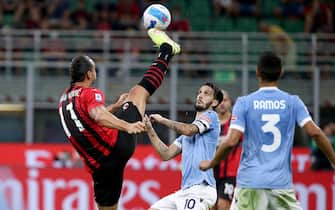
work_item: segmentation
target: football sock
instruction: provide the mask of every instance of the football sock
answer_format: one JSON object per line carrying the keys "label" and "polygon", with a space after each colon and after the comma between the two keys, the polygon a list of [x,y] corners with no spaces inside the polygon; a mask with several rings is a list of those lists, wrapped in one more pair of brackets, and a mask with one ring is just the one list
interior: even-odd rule
{"label": "football sock", "polygon": [[151,96],[155,91],[155,90],[159,88],[163,80],[168,68],[168,64],[172,56],[172,48],[169,44],[165,43],[163,43],[160,47],[160,51],[157,58],[154,61],[150,67],[144,75],[142,79],[138,84],[139,85],[145,88],[149,93]]}

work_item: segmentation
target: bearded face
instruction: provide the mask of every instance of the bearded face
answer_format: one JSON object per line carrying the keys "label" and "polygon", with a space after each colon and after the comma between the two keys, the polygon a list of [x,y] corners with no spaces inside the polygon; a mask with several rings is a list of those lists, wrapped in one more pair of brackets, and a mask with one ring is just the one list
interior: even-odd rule
{"label": "bearded face", "polygon": [[199,112],[207,110],[211,108],[215,99],[214,98],[214,91],[211,87],[204,85],[205,86],[201,86],[198,92],[195,104],[194,105],[196,111]]}
{"label": "bearded face", "polygon": [[211,107],[212,103],[213,102],[207,102],[207,103],[200,100],[197,100],[195,104],[194,103],[194,107],[197,112],[201,112],[207,110]]}

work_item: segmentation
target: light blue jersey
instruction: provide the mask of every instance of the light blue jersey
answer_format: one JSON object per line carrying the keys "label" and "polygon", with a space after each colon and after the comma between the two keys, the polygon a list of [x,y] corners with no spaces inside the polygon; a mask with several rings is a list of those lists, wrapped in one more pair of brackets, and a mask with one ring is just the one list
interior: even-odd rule
{"label": "light blue jersey", "polygon": [[294,133],[296,123],[303,127],[311,118],[305,105],[298,96],[291,95],[275,87],[264,87],[246,96],[238,98],[234,106],[231,124],[230,128],[236,129],[244,133],[244,140],[242,146],[243,149],[237,179],[237,186],[241,188],[286,189],[293,188],[291,170],[291,151],[293,143]]}
{"label": "light blue jersey", "polygon": [[3,210],[9,210],[8,204],[7,203],[6,198],[1,192],[0,194],[0,209]]}
{"label": "light blue jersey", "polygon": [[207,160],[213,158],[216,150],[216,147],[220,132],[220,124],[218,116],[216,112],[210,110],[205,112],[198,116],[192,124],[196,125],[199,129],[199,133],[192,136],[188,136],[182,135],[175,140],[174,144],[175,144],[182,149],[182,160],[181,164],[182,172],[182,189],[185,189],[194,185],[205,183],[215,188],[215,179],[213,174],[213,170],[202,171],[198,168],[201,160]]}

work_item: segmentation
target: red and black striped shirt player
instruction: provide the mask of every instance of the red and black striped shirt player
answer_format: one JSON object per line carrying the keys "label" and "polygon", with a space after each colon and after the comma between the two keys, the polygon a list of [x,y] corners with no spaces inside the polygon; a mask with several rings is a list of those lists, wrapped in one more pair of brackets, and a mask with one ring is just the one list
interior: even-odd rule
{"label": "red and black striped shirt player", "polygon": [[[73,146],[80,155],[84,162],[93,179],[95,199],[99,209],[117,209],[117,204],[121,194],[124,168],[134,151],[136,144],[136,134],[145,131],[145,126],[142,120],[145,110],[146,102],[149,96],[152,95],[161,84],[168,67],[169,61],[174,54],[180,53],[180,46],[168,37],[163,31],[155,31],[156,38],[150,37],[159,48],[159,54],[144,75],[141,81],[130,89],[125,100],[120,100],[112,106],[105,107],[105,96],[103,92],[96,88],[92,87],[92,83],[96,80],[95,62],[89,56],[78,56],[73,59],[70,67],[71,83],[70,87],[64,91],[60,99],[58,109],[61,122],[66,135]],[[157,43],[157,36],[162,36],[167,42]]]}
{"label": "red and black striped shirt player", "polygon": [[100,167],[100,161],[111,153],[111,148],[115,145],[118,134],[118,130],[109,128],[96,123],[96,121],[90,117],[88,113],[90,113],[92,109],[98,106],[105,106],[105,97],[102,91],[96,88],[79,86],[74,85],[70,90],[66,90],[60,99],[59,112],[63,128],[68,139],[83,159],[89,172],[92,173]]}
{"label": "red and black striped shirt player", "polygon": [[[230,152],[228,156],[225,160],[221,161],[219,165],[218,166],[216,173],[216,177],[219,179],[229,178],[236,178],[240,160],[240,156],[242,151],[241,142],[242,144],[242,139],[241,139],[238,145],[235,146]],[[228,121],[223,124],[221,124],[221,136],[223,136],[227,135],[230,124],[231,118]],[[234,180],[234,184],[235,186],[235,182]],[[229,198],[232,199],[232,197]]]}
{"label": "red and black striped shirt player", "polygon": [[[242,150],[241,143],[242,139],[241,137],[239,144],[232,148],[227,158],[221,161],[220,164],[215,167],[214,170],[216,180],[218,199],[214,209],[229,209],[233,196],[234,189],[236,185],[236,178]],[[232,106],[232,101],[227,91],[221,90],[224,96],[223,101],[219,104],[215,110],[218,114],[220,120],[221,126],[221,130],[220,137],[223,138],[227,135],[229,128],[232,116],[231,110]]]}

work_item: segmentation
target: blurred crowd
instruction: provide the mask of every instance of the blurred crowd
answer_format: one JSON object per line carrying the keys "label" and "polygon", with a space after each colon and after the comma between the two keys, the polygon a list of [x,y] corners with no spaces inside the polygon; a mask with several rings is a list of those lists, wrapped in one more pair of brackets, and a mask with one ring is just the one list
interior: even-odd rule
{"label": "blurred crowd", "polygon": [[[135,0],[124,0],[108,1],[100,0],[94,1],[77,0],[79,1],[64,0],[2,0],[0,4],[0,22],[2,27],[32,29],[54,29],[77,30],[129,30],[127,29],[136,30],[140,29],[141,15],[143,11],[151,1]],[[170,26],[172,29],[189,30],[190,28],[187,21],[183,20],[179,21],[180,13],[179,8],[175,7],[172,12],[175,21]]]}
{"label": "blurred crowd", "polygon": [[[280,21],[300,20],[303,24],[302,32],[311,33],[319,32],[331,34],[334,30],[334,14],[335,2],[331,0],[216,0],[111,0],[1,0],[0,5],[0,27],[5,28],[33,29],[88,30],[100,30],[104,31],[115,30],[140,30],[142,26],[141,21],[141,15],[148,5],[154,3],[162,3],[168,6],[172,15],[172,22],[167,30],[174,31],[191,31],[195,18],[204,19],[209,17],[202,17],[200,12],[192,9],[197,2],[200,6],[205,5],[210,9],[209,16],[215,19],[230,19],[236,24],[236,19],[246,17],[258,21],[254,26],[255,30],[267,34],[272,48],[283,60],[287,74],[292,76],[296,79],[308,79],[312,77],[311,71],[304,73],[294,73],[298,64],[297,46],[293,39]],[[318,50],[318,65],[321,71],[321,79],[333,78],[335,73],[331,70],[333,63],[330,58],[334,55],[328,46],[319,45]],[[66,45],[58,38],[49,40],[48,46],[43,51],[45,56],[49,56],[50,61],[62,59],[66,56]],[[208,75],[209,71],[194,71],[186,74],[196,74],[191,76],[201,77]],[[181,58],[179,62],[187,62],[187,49]],[[134,47],[134,57],[138,57],[138,48]],[[310,63],[298,63],[302,65],[310,65]],[[200,61],[201,64],[208,61]],[[274,19],[278,21],[268,21]]]}
{"label": "blurred crowd", "polygon": [[[260,19],[263,18],[271,18],[276,17],[279,21],[285,18],[300,20],[304,20],[304,27],[303,32],[310,33],[319,32],[328,33],[332,33],[334,30],[334,18],[333,14],[334,6],[334,1],[320,0],[273,0],[269,1],[259,0],[214,0],[214,10],[216,15],[225,15],[233,17],[248,16],[252,16]],[[264,4],[271,4],[267,11],[262,11],[262,7],[264,10]],[[263,7],[261,6],[263,3]]]}
{"label": "blurred crowd", "polygon": [[[162,3],[170,5],[173,18],[170,30],[176,30],[187,31],[191,30],[191,25],[189,19],[183,15],[179,6],[178,1],[156,0],[80,0],[76,1],[70,0],[2,0],[0,4],[0,25],[3,27],[33,29],[72,29],[119,30],[128,30],[126,29],[138,30],[141,26],[140,22],[142,13],[147,6],[152,3]],[[254,17],[258,19],[267,18],[275,18],[279,19],[287,18],[304,20],[304,32],[333,32],[334,28],[334,1],[328,0],[273,0],[269,1],[261,0],[206,0],[214,16],[228,16],[234,18],[243,16]],[[192,0],[180,0],[186,8],[192,6]],[[271,3],[271,6],[265,6]],[[263,10],[268,7],[266,11]]]}
{"label": "blurred crowd", "polygon": [[[305,32],[332,32],[334,28],[334,0],[329,0],[0,0],[0,27],[5,28],[33,29],[88,30],[141,30],[141,14],[148,5],[154,3],[162,3],[168,6],[172,14],[172,21],[168,30],[181,31],[193,31],[193,23],[195,18],[201,19],[205,13],[193,9],[196,3],[201,6],[208,6],[211,20],[216,20],[221,18],[225,21],[229,19],[234,21],[239,18],[257,19],[256,31],[263,32],[267,37],[266,42],[270,44],[272,49],[281,57],[284,63],[285,76],[297,79],[311,79],[313,75],[312,62],[312,54],[309,50],[300,49],[300,55],[298,49],[305,43],[297,43],[290,33],[280,23],[281,19],[303,20]],[[49,37],[41,45],[42,59],[46,61],[64,61],[73,52],[79,53],[83,51],[93,53],[97,61],[104,59],[100,45],[101,37],[96,40],[93,39],[89,42],[72,42],[54,33],[49,33]],[[323,81],[335,78],[334,47],[328,43],[335,43],[335,40],[318,40],[316,65],[320,68],[320,76]],[[18,38],[13,45],[12,54],[4,44],[0,51],[0,60],[28,60],[35,59],[33,44],[29,45],[30,39]],[[212,77],[218,81],[230,82],[236,79],[236,69],[216,69],[212,70],[202,69],[190,71],[180,66],[180,76],[195,78]],[[179,58],[179,63],[184,64],[197,64],[204,66],[211,62],[209,56],[202,45],[196,46],[188,43],[195,42],[185,42],[183,53]],[[120,56],[120,62],[127,61],[134,63],[140,60],[140,42],[131,45],[130,56]],[[59,67],[41,68],[40,75],[65,75],[67,71]],[[22,76],[26,72],[24,67],[13,67],[13,74]],[[110,53],[126,51],[122,47],[112,46]],[[109,69],[108,74],[112,76],[123,72],[118,69]],[[0,74],[8,73],[8,68],[0,67]],[[10,96],[4,95],[4,101],[14,101]],[[53,97],[48,97],[47,102],[54,102]],[[223,50],[220,45],[218,50],[229,52],[228,48]],[[19,101],[25,101],[25,96],[20,97]],[[196,56],[198,52],[202,52],[203,56]],[[130,71],[136,75],[137,69]],[[160,100],[161,103],[167,103],[166,100]],[[303,72],[299,67],[304,66]],[[279,20],[273,22],[268,20]]]}

